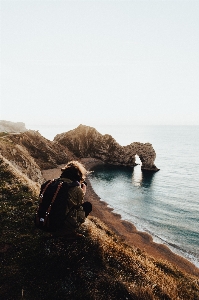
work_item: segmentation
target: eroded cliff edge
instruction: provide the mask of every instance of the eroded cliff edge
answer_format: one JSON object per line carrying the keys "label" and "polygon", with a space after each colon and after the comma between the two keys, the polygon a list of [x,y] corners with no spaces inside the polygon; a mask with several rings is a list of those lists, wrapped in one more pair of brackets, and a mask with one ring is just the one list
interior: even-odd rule
{"label": "eroded cliff edge", "polygon": [[30,179],[38,183],[42,183],[44,179],[41,170],[54,168],[61,164],[65,164],[70,160],[77,159],[67,148],[63,146],[58,143],[50,141],[42,136],[39,132],[30,130],[25,132],[17,134],[12,134],[12,133],[0,135],[0,154],[6,159],[20,172],[26,175]]}
{"label": "eroded cliff edge", "polygon": [[98,132],[95,128],[88,126],[83,125],[79,125],[78,127],[65,133],[62,133],[55,136],[54,141],[68,148],[72,153],[79,158],[83,158],[90,157],[99,159],[106,163],[110,164],[128,166],[135,166],[135,155],[138,155],[142,163],[142,170],[152,171],[155,172],[159,170],[154,163],[156,156],[155,151],[150,143],[143,143],[135,142],[130,144],[126,146],[122,146],[116,142],[116,141],[112,136],[107,134],[103,135]]}
{"label": "eroded cliff edge", "polygon": [[25,174],[32,180],[41,183],[43,180],[41,170],[54,168],[61,164],[66,164],[69,160],[87,158],[94,158],[109,164],[129,166],[131,167],[135,166],[135,155],[137,154],[140,158],[142,162],[142,170],[156,171],[160,170],[154,165],[156,154],[151,144],[134,142],[127,146],[120,146],[113,137],[107,134],[103,135],[98,132],[95,128],[83,125],[79,125],[76,129],[57,135],[56,136],[53,142],[45,138],[37,131],[27,130],[29,131],[11,133],[1,132],[0,139],[0,152],[3,157],[10,161],[11,164],[21,172]]}

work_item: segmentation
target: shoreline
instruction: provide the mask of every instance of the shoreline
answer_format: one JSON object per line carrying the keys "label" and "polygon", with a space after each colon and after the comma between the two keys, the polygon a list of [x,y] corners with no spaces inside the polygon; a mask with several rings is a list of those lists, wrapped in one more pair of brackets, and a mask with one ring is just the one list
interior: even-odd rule
{"label": "shoreline", "polygon": [[[134,224],[129,221],[123,220],[120,214],[115,213],[111,207],[108,207],[108,204],[99,197],[95,192],[89,180],[87,179],[88,186],[87,187],[87,191],[85,197],[85,201],[90,201],[93,206],[93,210],[90,215],[99,218],[103,222],[127,244],[134,247],[138,248],[143,251],[148,255],[156,259],[161,259],[165,260],[175,266],[179,269],[186,272],[199,278],[199,269],[193,263],[181,256],[173,252],[168,246],[154,242],[152,236],[146,232],[138,231]],[[60,176],[60,170],[62,166],[58,166],[58,168],[47,170],[42,170],[43,177],[47,180],[48,179],[56,178]],[[98,164],[103,164],[103,162],[97,159],[91,158],[85,158],[80,161],[83,163],[87,170],[92,170],[92,168]]]}

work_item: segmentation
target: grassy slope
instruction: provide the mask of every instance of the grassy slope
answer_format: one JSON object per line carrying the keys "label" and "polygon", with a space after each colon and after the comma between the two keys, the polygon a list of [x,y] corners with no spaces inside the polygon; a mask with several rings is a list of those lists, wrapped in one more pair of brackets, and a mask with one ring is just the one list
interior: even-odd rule
{"label": "grassy slope", "polygon": [[33,218],[35,209],[37,186],[15,170],[8,162],[1,158],[0,163],[1,186],[0,205],[0,220],[1,224],[0,235],[0,299],[26,299],[30,300],[35,299],[85,299],[138,299],[142,300],[157,299],[181,299],[194,300],[199,299],[199,284],[197,278],[186,275],[164,261],[156,261],[147,256],[140,250],[127,246],[97,218],[89,218],[82,227],[85,237],[77,240],[66,240],[62,238],[52,239],[45,234],[35,229],[33,223]]}

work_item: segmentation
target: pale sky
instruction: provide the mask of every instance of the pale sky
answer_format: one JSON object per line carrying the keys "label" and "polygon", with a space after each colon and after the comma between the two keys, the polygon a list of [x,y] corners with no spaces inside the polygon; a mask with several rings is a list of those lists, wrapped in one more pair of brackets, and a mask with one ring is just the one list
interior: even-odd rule
{"label": "pale sky", "polygon": [[25,122],[26,127],[45,125],[84,124],[90,126],[94,126],[98,124],[187,125],[199,125],[199,1],[165,0],[89,0],[20,0],[1,0],[1,103],[0,120]]}

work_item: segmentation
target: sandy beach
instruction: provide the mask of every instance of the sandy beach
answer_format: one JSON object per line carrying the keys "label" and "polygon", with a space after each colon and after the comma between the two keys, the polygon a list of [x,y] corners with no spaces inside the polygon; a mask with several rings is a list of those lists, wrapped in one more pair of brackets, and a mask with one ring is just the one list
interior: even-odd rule
{"label": "sandy beach", "polygon": [[[88,179],[87,181],[88,185],[86,194],[85,201],[90,201],[93,206],[93,210],[91,214],[92,215],[99,218],[102,221],[109,226],[109,228],[122,238],[123,241],[127,244],[138,248],[145,252],[149,255],[155,258],[166,260],[180,269],[198,277],[199,277],[199,269],[193,264],[184,258],[174,253],[166,246],[162,244],[154,243],[152,238],[149,234],[144,232],[138,231],[134,225],[128,221],[122,220],[120,215],[113,212],[113,210],[95,193]],[[61,165],[55,169],[43,170],[42,172],[45,179],[50,179],[59,177],[61,172]],[[90,158],[86,158],[81,161],[89,171],[96,165],[102,163],[102,162],[96,159]]]}

